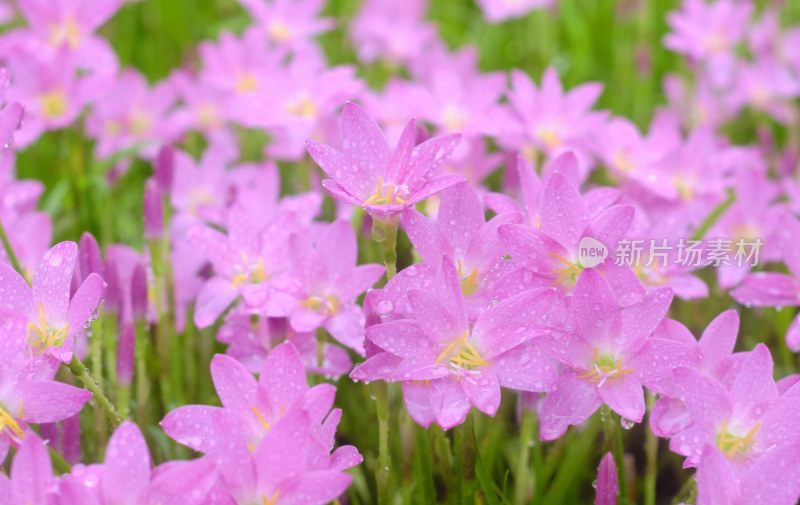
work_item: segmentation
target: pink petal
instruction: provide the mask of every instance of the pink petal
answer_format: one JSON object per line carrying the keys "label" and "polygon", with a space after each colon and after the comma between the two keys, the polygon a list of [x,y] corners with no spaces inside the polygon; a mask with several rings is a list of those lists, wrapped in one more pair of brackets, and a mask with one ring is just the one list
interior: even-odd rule
{"label": "pink petal", "polygon": [[769,350],[763,343],[759,343],[748,355],[731,387],[729,392],[734,412],[746,413],[755,404],[778,397],[777,387],[773,378],[773,362]]}
{"label": "pink petal", "polygon": [[365,319],[361,307],[354,303],[341,307],[338,314],[328,320],[324,325],[325,328],[335,339],[362,356],[365,355],[364,343],[365,333],[364,327],[365,323]]}
{"label": "pink petal", "polygon": [[615,205],[605,210],[592,219],[588,229],[584,236],[592,237],[598,240],[608,247],[609,251],[615,251],[619,240],[624,237],[630,227],[635,211],[632,205]]}
{"label": "pink petal", "polygon": [[463,182],[448,189],[442,194],[436,218],[439,232],[445,237],[447,242],[453,249],[447,252],[459,258],[464,256],[471,237],[484,225],[485,219],[483,209],[477,194],[467,182]]}
{"label": "pink petal", "polygon": [[708,444],[703,451],[697,473],[698,494],[697,505],[736,505],[740,504],[739,497],[738,480],[729,461],[725,457],[717,448]]}
{"label": "pink petal", "polygon": [[[368,327],[366,331],[368,338],[383,349],[401,357],[428,356],[432,362],[438,355],[432,343],[428,341],[418,322],[411,320],[397,320]],[[451,339],[461,336],[453,333]]]}
{"label": "pink petal", "polygon": [[424,261],[436,264],[439,262],[444,254],[452,254],[453,252],[446,241],[444,235],[439,232],[439,228],[417,211],[410,207],[404,211],[403,218],[403,223],[409,239]]}
{"label": "pink petal", "polygon": [[[768,503],[776,505],[795,505],[800,497],[800,444],[795,443],[774,449],[757,461],[740,484],[742,498],[740,503]],[[724,480],[719,482],[724,486]],[[719,478],[718,474],[715,478]]]}
{"label": "pink petal", "polygon": [[336,288],[340,303],[348,302],[353,300],[367,290],[375,285],[385,273],[385,269],[383,265],[375,264],[367,264],[344,270],[341,276],[337,278],[337,284]]}
{"label": "pink petal", "polygon": [[426,199],[431,196],[440,192],[450,187],[466,180],[464,176],[459,174],[445,174],[439,176],[433,177],[412,193],[409,197],[408,204],[415,204]]}
{"label": "pink petal", "polygon": [[264,363],[259,379],[259,386],[266,391],[273,412],[279,412],[283,409],[289,409],[308,389],[305,371],[299,354],[290,342],[285,342],[274,348],[270,353]]}
{"label": "pink petal", "polygon": [[698,349],[700,353],[700,359],[705,363],[709,365],[716,363],[733,352],[735,345],[739,329],[739,314],[734,310],[728,310],[718,315],[705,329],[698,343]]}
{"label": "pink petal", "polygon": [[282,502],[289,503],[293,505],[313,505],[327,503],[331,502],[339,496],[345,491],[352,481],[352,477],[347,474],[328,471],[313,471],[304,474],[298,478],[291,481],[291,490],[281,494],[280,498]]}
{"label": "pink petal", "polygon": [[672,290],[668,288],[654,288],[649,291],[643,301],[627,307],[622,312],[623,331],[622,336],[625,342],[619,346],[635,349],[641,346],[654,331],[664,318],[671,304],[673,297]]}
{"label": "pink petal", "polygon": [[34,304],[34,300],[31,289],[23,277],[10,266],[0,262],[0,283],[4,288],[2,299],[0,302],[0,310],[4,313],[11,313],[27,317],[35,317],[38,321],[37,309]]}
{"label": "pink petal", "polygon": [[342,141],[343,151],[347,159],[359,166],[359,171],[370,181],[375,179],[378,174],[383,173],[389,162],[391,152],[382,131],[375,121],[360,107],[354,103],[348,101],[343,107],[341,119]]}
{"label": "pink petal", "polygon": [[728,397],[728,393],[724,386],[715,379],[705,376],[688,367],[679,367],[672,373],[679,398],[686,406],[695,421],[702,420],[712,425],[717,425],[730,416],[732,406]]}
{"label": "pink petal", "polygon": [[619,306],[609,285],[599,273],[592,269],[584,269],[578,279],[569,309],[570,315],[574,323],[576,332],[585,340],[589,342],[605,341],[622,330]]}
{"label": "pink petal", "polygon": [[742,285],[731,292],[731,296],[737,301],[745,305],[760,306],[792,306],[800,304],[800,282],[795,278],[785,274],[766,272],[760,272],[746,276]]}
{"label": "pink petal", "polygon": [[588,218],[578,190],[561,174],[554,173],[544,188],[541,197],[540,203],[541,229],[544,233],[556,239],[568,251],[575,249],[582,234],[588,223]]}
{"label": "pink petal", "polygon": [[119,426],[111,438],[106,450],[104,468],[101,485],[107,504],[136,503],[144,499],[143,495],[150,482],[150,475],[152,464],[148,447],[138,427],[134,423],[126,422]]}
{"label": "pink petal", "polygon": [[466,374],[461,377],[460,383],[463,390],[470,402],[481,411],[490,416],[494,416],[500,404],[501,396],[500,385],[496,376],[490,369],[484,367],[476,371]]}
{"label": "pink petal", "polygon": [[428,383],[422,382],[402,382],[404,402],[409,415],[415,422],[424,428],[429,427],[435,420],[435,413],[431,402],[434,389],[433,382]]}
{"label": "pink petal", "polygon": [[642,420],[645,410],[644,396],[642,387],[638,380],[630,375],[627,375],[622,378],[611,378],[597,388],[599,394],[603,401],[615,412],[624,418],[638,423]]}
{"label": "pink petal", "polygon": [[229,415],[221,408],[202,405],[189,405],[176,408],[169,412],[159,424],[169,436],[177,442],[201,453],[210,453],[216,449],[219,437],[230,436],[219,432],[216,420],[219,416],[225,416]]}
{"label": "pink petal", "polygon": [[493,358],[492,363],[492,370],[497,377],[501,386],[522,391],[539,392],[552,391],[557,385],[557,376],[555,368],[548,358],[530,342],[527,342]]}
{"label": "pink petal", "polygon": [[60,382],[30,379],[24,379],[19,382],[18,391],[22,401],[23,409],[23,417],[26,422],[35,423],[43,423],[60,421],[79,412],[92,395],[89,391],[71,386]]}
{"label": "pink petal", "polygon": [[353,270],[357,262],[357,246],[355,233],[351,225],[348,221],[338,220],[329,225],[319,237],[316,241],[318,250],[331,251],[335,251],[335,254],[322,254],[321,257],[325,268],[331,275],[340,272],[347,272]]}
{"label": "pink petal", "polygon": [[213,324],[219,317],[234,301],[238,296],[238,291],[231,286],[230,280],[217,276],[210,279],[204,284],[197,297],[194,319],[195,324],[201,329]]}
{"label": "pink petal", "polygon": [[95,318],[97,310],[102,302],[105,291],[106,285],[102,278],[97,273],[91,273],[80,286],[70,301],[67,314],[67,322],[69,330],[68,339],[73,338],[84,331],[87,324]]}
{"label": "pink petal", "polygon": [[[461,134],[450,134],[430,139],[415,147],[412,153],[410,162],[406,173],[401,182],[411,188],[415,188],[429,179],[446,161],[461,140]],[[461,180],[465,180],[462,176]]]}
{"label": "pink petal", "polygon": [[245,366],[235,359],[223,354],[217,354],[212,358],[210,368],[214,386],[223,406],[227,409],[246,411],[256,404],[256,397],[257,383],[255,379]]}
{"label": "pink petal", "polygon": [[49,504],[48,495],[55,483],[52,473],[52,469],[49,455],[45,446],[34,433],[25,438],[17,454],[12,461],[10,474],[12,491],[10,503],[19,504],[45,505]]}
{"label": "pink petal", "polygon": [[626,362],[628,366],[634,369],[638,380],[644,385],[658,390],[658,382],[670,378],[674,369],[678,367],[693,363],[696,358],[692,348],[680,342],[657,338],[649,338],[641,349],[631,359]]}
{"label": "pink petal", "polygon": [[431,402],[436,420],[440,427],[445,430],[449,429],[459,424],[463,423],[471,407],[471,403],[453,376],[437,380],[431,382]]}
{"label": "pink petal", "polygon": [[569,370],[563,370],[559,375],[557,388],[546,395],[540,416],[540,436],[542,440],[554,440],[564,434],[569,425],[573,425],[581,423],[590,417],[602,403],[601,399],[594,384],[584,380],[579,379],[576,373]]}
{"label": "pink petal", "polygon": [[331,179],[347,193],[363,201],[377,190],[378,177],[373,167],[349,161],[348,157],[329,146],[309,139],[306,143],[306,148],[313,159]]}
{"label": "pink petal", "polygon": [[57,324],[65,321],[69,304],[70,292],[70,286],[77,254],[77,245],[73,242],[62,242],[47,251],[37,266],[33,278],[33,296],[36,302],[43,304],[48,321],[52,321]]}

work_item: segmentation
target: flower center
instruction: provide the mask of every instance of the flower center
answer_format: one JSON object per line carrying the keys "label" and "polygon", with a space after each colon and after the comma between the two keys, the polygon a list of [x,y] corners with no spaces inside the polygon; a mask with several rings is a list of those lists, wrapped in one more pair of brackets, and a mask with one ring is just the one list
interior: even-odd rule
{"label": "flower center", "polygon": [[235,85],[235,91],[241,94],[245,94],[250,93],[258,89],[258,82],[256,78],[250,73],[242,73],[237,79]]}
{"label": "flower center", "polygon": [[602,386],[608,379],[615,377],[622,377],[627,374],[635,371],[632,369],[624,369],[622,366],[623,358],[615,360],[614,356],[608,355],[600,355],[597,347],[594,347],[593,369],[584,371],[578,375],[579,379],[587,380],[594,383],[597,383],[598,387]]}
{"label": "flower center", "polygon": [[53,46],[59,46],[66,42],[72,50],[77,49],[80,44],[81,33],[78,24],[73,16],[69,16],[63,23],[64,24],[53,23],[50,28],[49,44]]}
{"label": "flower center", "polygon": [[463,334],[448,345],[440,354],[434,363],[438,364],[449,356],[449,362],[455,369],[462,370],[471,370],[479,367],[490,366],[490,363],[484,360],[476,349],[467,340],[469,334],[469,330],[465,330]]}
{"label": "flower center", "polygon": [[[364,203],[367,205],[381,205],[402,204],[407,203],[408,191],[406,185],[398,185],[394,183],[383,183],[382,177],[379,177],[376,193],[369,197]],[[384,191],[388,188],[388,192]]]}
{"label": "flower center", "polygon": [[292,31],[289,26],[282,22],[278,20],[274,20],[269,24],[268,29],[268,33],[270,37],[273,41],[280,42],[285,42],[291,39],[292,35]]}
{"label": "flower center", "polygon": [[264,270],[263,258],[259,258],[258,262],[254,265],[248,263],[246,254],[242,253],[242,264],[234,268],[239,272],[232,278],[231,285],[233,287],[237,287],[244,284],[258,284],[267,280],[268,276]]}
{"label": "flower center", "polygon": [[757,422],[747,433],[744,437],[739,437],[731,434],[728,430],[728,421],[724,419],[722,427],[717,437],[717,443],[718,447],[725,455],[729,460],[739,454],[743,454],[749,451],[754,443],[753,438],[760,427],[761,421]]}
{"label": "flower center", "polygon": [[311,296],[304,300],[297,302],[303,307],[322,314],[333,316],[338,313],[338,299],[332,295],[328,295],[327,297]]}
{"label": "flower center", "polygon": [[557,276],[550,286],[552,287],[562,283],[567,280],[575,281],[582,271],[582,267],[571,262],[559,255],[554,253],[548,253],[549,255],[554,257],[561,261],[565,266],[562,268],[553,269],[553,273]]}
{"label": "flower center", "polygon": [[44,305],[40,302],[38,306],[39,324],[38,328],[34,322],[28,322],[27,334],[26,337],[28,342],[32,347],[44,350],[53,347],[61,347],[65,342],[68,332],[68,325],[65,325],[58,329],[48,329],[44,309]]}
{"label": "flower center", "polygon": [[[7,426],[15,436],[19,438],[24,438],[25,434],[16,419],[0,405],[0,433],[2,433]],[[22,417],[23,413],[22,399],[19,402],[19,408],[20,412],[19,417]]]}
{"label": "flower center", "polygon": [[268,499],[265,492],[262,495],[262,505],[274,505],[277,499],[280,494],[280,491],[277,491]]}
{"label": "flower center", "polygon": [[51,120],[59,117],[66,113],[67,107],[66,100],[64,94],[61,90],[51,90],[40,95],[42,115],[46,120]]}
{"label": "flower center", "polygon": [[309,96],[304,93],[297,99],[289,103],[286,107],[287,112],[296,117],[305,118],[311,118],[316,117],[318,110],[316,106]]}
{"label": "flower center", "polygon": [[633,164],[627,151],[621,149],[617,149],[614,153],[612,158],[612,162],[615,168],[623,172],[628,173],[633,172],[635,168]]}
{"label": "flower center", "polygon": [[151,122],[150,116],[146,113],[140,110],[134,110],[130,117],[130,129],[132,134],[138,136],[145,134],[150,130]]}

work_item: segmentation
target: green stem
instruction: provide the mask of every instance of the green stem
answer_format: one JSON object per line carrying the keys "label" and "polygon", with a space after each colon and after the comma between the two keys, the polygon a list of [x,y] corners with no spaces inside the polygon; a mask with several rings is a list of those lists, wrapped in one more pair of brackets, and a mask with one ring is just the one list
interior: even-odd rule
{"label": "green stem", "polygon": [[712,226],[715,224],[722,215],[736,200],[736,194],[731,188],[728,191],[726,200],[721,203],[714,209],[712,211],[695,231],[691,238],[693,240],[701,240]]}
{"label": "green stem", "polygon": [[[655,505],[656,497],[656,489],[657,475],[658,439],[649,427],[645,429],[645,446],[646,464],[643,495],[644,493],[644,505]],[[655,402],[655,394],[647,393],[647,402],[648,420],[652,413],[653,406]]]}
{"label": "green stem", "polygon": [[384,505],[389,503],[388,487],[390,458],[388,441],[389,437],[388,430],[389,417],[388,394],[388,386],[386,382],[378,381],[372,384],[375,399],[378,419],[379,441],[379,451],[378,460],[376,468],[376,480],[378,495],[378,501],[379,505]]}
{"label": "green stem", "polygon": [[17,257],[14,252],[4,226],[0,219],[0,239],[13,268],[18,272],[24,276],[21,266]]}
{"label": "green stem", "polygon": [[93,399],[109,420],[114,428],[120,425],[123,421],[117,412],[114,406],[105,395],[84,364],[74,355],[72,361],[67,365],[69,369],[76,378],[81,381],[82,385],[93,394]]}
{"label": "green stem", "polygon": [[517,462],[517,466],[515,474],[515,488],[514,493],[516,505],[522,505],[530,502],[532,488],[537,486],[535,479],[529,480],[530,464],[531,443],[536,422],[535,414],[527,409],[523,409],[521,415],[520,435],[519,446],[520,451]]}
{"label": "green stem", "polygon": [[145,342],[146,322],[138,319],[135,323],[135,345],[134,349],[135,365],[136,395],[136,408],[137,418],[141,426],[146,425],[146,410],[147,400],[149,393],[147,382],[147,368]]}
{"label": "green stem", "polygon": [[372,235],[374,240],[382,244],[383,257],[386,270],[387,279],[391,280],[397,272],[396,264],[397,260],[397,252],[396,248],[397,242],[398,218],[391,218],[386,221],[373,220],[373,224]]}

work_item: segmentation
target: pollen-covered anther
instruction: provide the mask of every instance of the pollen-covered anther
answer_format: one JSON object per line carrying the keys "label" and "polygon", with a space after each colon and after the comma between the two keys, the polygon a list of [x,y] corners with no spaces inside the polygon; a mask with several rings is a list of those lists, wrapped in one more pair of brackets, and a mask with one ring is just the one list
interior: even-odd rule
{"label": "pollen-covered anther", "polygon": [[[404,187],[391,183],[383,183],[382,177],[379,177],[377,186],[376,193],[369,197],[364,203],[367,205],[380,205],[403,204],[408,202],[402,195]],[[386,186],[388,186],[388,192],[384,192]]]}
{"label": "pollen-covered anther", "polygon": [[445,358],[449,356],[449,361],[452,366],[461,370],[469,370],[480,367],[490,366],[490,363],[483,359],[480,354],[474,346],[467,342],[470,330],[466,330],[461,336],[453,341],[440,353],[435,362],[437,364],[441,363]]}
{"label": "pollen-covered anther", "polygon": [[61,347],[66,340],[68,332],[68,325],[65,325],[55,331],[48,329],[43,304],[40,302],[38,306],[39,326],[32,322],[28,322],[27,335],[27,340],[30,345],[34,347],[42,350],[54,347]]}
{"label": "pollen-covered anther", "polygon": [[600,356],[598,348],[594,349],[593,369],[580,372],[577,378],[598,383],[598,387],[603,385],[609,378],[615,378],[622,377],[627,374],[634,372],[634,369],[626,369],[622,367],[623,359],[621,358],[616,361],[610,356]]}
{"label": "pollen-covered anther", "polygon": [[[0,407],[0,435],[6,427],[18,438],[24,438],[25,434],[19,424],[14,417],[1,406]],[[20,418],[23,414],[23,407],[21,399],[19,402],[20,412]]]}
{"label": "pollen-covered anther", "polygon": [[717,438],[717,443],[718,447],[725,455],[729,460],[738,454],[748,451],[754,443],[753,438],[760,428],[761,422],[757,422],[747,433],[744,437],[738,437],[731,434],[728,430],[728,421],[724,420],[720,431]]}
{"label": "pollen-covered anther", "polygon": [[552,287],[562,283],[566,280],[572,278],[576,278],[580,275],[582,268],[559,255],[554,253],[548,253],[549,255],[554,257],[564,263],[566,267],[562,268],[554,269],[553,273],[557,275],[556,279],[549,285]]}

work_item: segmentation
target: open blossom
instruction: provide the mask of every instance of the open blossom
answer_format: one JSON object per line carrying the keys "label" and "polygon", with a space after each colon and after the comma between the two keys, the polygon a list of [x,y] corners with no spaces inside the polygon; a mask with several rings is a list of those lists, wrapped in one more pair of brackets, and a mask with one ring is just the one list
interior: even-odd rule
{"label": "open blossom", "polygon": [[511,72],[511,89],[508,93],[509,102],[516,116],[517,121],[509,131],[506,139],[502,139],[502,143],[511,143],[530,159],[535,152],[540,150],[546,153],[548,157],[553,157],[567,150],[573,150],[579,158],[583,159],[582,168],[588,167],[586,158],[593,149],[593,132],[600,128],[605,118],[605,113],[591,111],[592,107],[602,92],[603,86],[599,83],[584,83],[572,90],[566,92],[555,69],[549,68],[544,73],[541,84],[538,88],[528,75],[518,69]]}
{"label": "open blossom", "polygon": [[22,276],[6,264],[0,264],[0,280],[6,288],[6,296],[0,303],[0,310],[5,317],[22,317],[27,323],[27,343],[34,352],[47,354],[67,363],[72,359],[75,337],[84,332],[89,322],[94,318],[103,297],[105,284],[101,277],[94,273],[89,275],[72,297],[70,287],[77,255],[77,244],[70,242],[61,242],[46,252],[36,267],[31,288]]}
{"label": "open blossom", "polygon": [[526,391],[548,391],[554,386],[555,369],[535,346],[535,338],[547,331],[561,317],[554,290],[533,290],[508,299],[487,310],[471,325],[468,318],[460,281],[452,260],[445,257],[437,275],[437,282],[428,290],[410,290],[408,296],[412,317],[373,325],[367,328],[367,336],[372,343],[401,359],[389,379],[403,381],[405,402],[411,417],[424,427],[435,421],[446,430],[462,422],[473,404],[487,415],[494,415],[499,407],[501,386]]}
{"label": "open blossom", "polygon": [[579,424],[587,419],[604,403],[623,418],[636,422],[641,421],[645,411],[644,395],[642,386],[657,382],[668,376],[674,368],[682,364],[691,349],[681,343],[651,336],[664,317],[672,299],[672,291],[668,288],[652,289],[643,300],[620,310],[620,305],[610,286],[601,274],[591,269],[586,269],[580,275],[570,304],[568,321],[564,331],[543,337],[539,345],[549,355],[565,365],[558,378],[557,388],[547,394],[541,412],[540,433],[543,440],[552,440],[562,435],[569,425]]}
{"label": "open blossom", "polygon": [[359,60],[364,63],[371,63],[379,59],[384,59],[393,64],[405,63],[418,59],[437,39],[436,28],[424,20],[427,1],[423,0],[366,0],[362,5],[350,27],[350,35],[355,43]]}
{"label": "open blossom", "polygon": [[468,183],[460,183],[444,191],[439,204],[435,222],[430,221],[411,208],[403,213],[403,222],[410,240],[424,261],[438,266],[443,255],[456,262],[457,272],[465,298],[470,320],[474,320],[478,315],[492,305],[495,283],[508,269],[503,267],[511,263],[500,261],[505,252],[497,233],[498,227],[504,224],[520,223],[522,215],[514,212],[499,215],[487,222],[478,196]]}
{"label": "open blossom", "polygon": [[326,3],[322,0],[237,0],[246,9],[256,22],[258,27],[265,34],[272,45],[289,49],[298,52],[311,51],[315,49],[314,37],[329,30],[332,26],[332,20],[318,16]]}
{"label": "open blossom", "polygon": [[741,469],[776,447],[800,441],[800,400],[788,395],[780,396],[772,374],[773,364],[769,351],[764,344],[758,344],[742,363],[738,373],[728,389],[719,381],[690,368],[682,367],[675,370],[674,377],[679,399],[684,403],[692,418],[692,425],[672,437],[669,448],[686,457],[684,467],[696,466],[701,460],[706,444],[713,444],[731,461],[737,463],[737,470]]}
{"label": "open blossom", "polygon": [[356,266],[357,258],[357,244],[355,234],[349,222],[340,220],[328,225],[315,242],[306,234],[294,234],[289,241],[294,273],[297,283],[292,290],[298,302],[289,315],[291,327],[297,332],[309,332],[323,327],[337,340],[360,354],[364,355],[364,317],[361,309],[353,300],[377,282],[386,271],[382,265],[372,264]]}
{"label": "open blossom", "polygon": [[342,115],[342,153],[322,143],[311,141],[306,142],[309,153],[331,179],[323,180],[323,187],[337,200],[362,207],[374,217],[380,219],[396,216],[408,207],[463,180],[463,176],[454,174],[434,175],[435,171],[443,164],[459,142],[460,135],[455,134],[432,138],[415,147],[416,127],[413,118],[407,125],[394,152],[390,150],[378,125],[367,116],[363,109],[352,103],[346,103]]}

